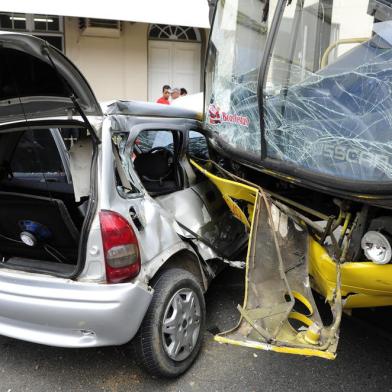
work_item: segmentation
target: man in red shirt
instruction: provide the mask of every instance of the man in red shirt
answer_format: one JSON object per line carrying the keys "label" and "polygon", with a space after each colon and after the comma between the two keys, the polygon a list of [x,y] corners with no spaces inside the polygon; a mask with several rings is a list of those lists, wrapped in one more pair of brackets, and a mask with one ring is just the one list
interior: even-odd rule
{"label": "man in red shirt", "polygon": [[156,101],[157,103],[169,105],[170,104],[169,100],[170,94],[170,86],[168,85],[164,85],[162,89],[163,93],[162,97],[160,98]]}

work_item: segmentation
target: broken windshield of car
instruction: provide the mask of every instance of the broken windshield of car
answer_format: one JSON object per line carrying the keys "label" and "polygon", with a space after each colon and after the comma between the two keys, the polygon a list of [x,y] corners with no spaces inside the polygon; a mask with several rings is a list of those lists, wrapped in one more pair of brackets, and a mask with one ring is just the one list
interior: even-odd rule
{"label": "broken windshield of car", "polygon": [[[265,139],[268,157],[284,165],[303,169],[312,175],[329,175],[338,180],[356,180],[379,183],[392,180],[392,146],[391,139],[392,117],[392,51],[390,29],[390,20],[375,19],[372,5],[379,2],[364,0],[336,0],[332,2],[308,0],[291,1],[284,11],[264,80],[264,117]],[[391,3],[384,1],[384,6],[391,8]]]}
{"label": "broken windshield of car", "polygon": [[135,141],[135,143],[142,152],[146,152],[152,149],[164,148],[169,149],[173,154],[173,147],[174,149],[173,140],[173,135],[170,131],[166,130],[142,130],[139,135]]}
{"label": "broken windshield of car", "polygon": [[209,154],[207,141],[205,137],[205,136],[198,132],[194,131],[189,131],[189,135],[188,148],[187,153],[189,157],[197,159],[201,159],[208,160],[209,158]]}
{"label": "broken windshield of car", "polygon": [[218,2],[210,40],[206,73],[205,112],[205,127],[213,131],[223,140],[240,151],[260,154],[260,122],[257,99],[257,90],[259,71],[261,62],[265,48],[268,34],[271,28],[272,20],[278,1],[256,0],[227,0]]}

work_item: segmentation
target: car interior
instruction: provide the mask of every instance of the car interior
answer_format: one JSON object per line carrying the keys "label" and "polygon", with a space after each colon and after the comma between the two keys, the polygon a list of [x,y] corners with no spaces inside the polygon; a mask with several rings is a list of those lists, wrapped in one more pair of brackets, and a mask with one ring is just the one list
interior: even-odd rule
{"label": "car interior", "polygon": [[0,134],[0,203],[2,207],[0,211],[0,256],[3,263],[28,264],[32,266],[37,265],[38,261],[43,261],[67,265],[75,265],[77,261],[79,236],[84,219],[88,201],[86,196],[76,203],[73,185],[68,162],[60,153],[60,149],[68,150],[87,132],[82,129],[27,129]]}
{"label": "car interior", "polygon": [[217,254],[225,258],[230,259],[237,257],[244,247],[247,240],[243,224],[233,216],[216,186],[197,169],[192,165],[191,160],[199,162],[206,162],[209,158],[209,153],[207,141],[204,135],[197,131],[192,130],[185,132],[166,130],[142,130],[135,141],[132,156],[134,168],[145,188],[165,210],[170,212],[182,228],[217,252]]}
{"label": "car interior", "polygon": [[173,192],[182,188],[182,178],[179,166],[180,140],[181,135],[179,132],[167,130],[144,130],[139,135],[135,142],[133,164],[138,175],[146,190],[153,196]]}
{"label": "car interior", "polygon": [[187,133],[187,140],[183,141],[184,135],[181,131],[163,130],[143,130],[139,134],[135,141],[134,145],[132,158],[134,168],[145,188],[151,196],[157,196],[172,193],[193,185],[200,181],[204,177],[191,166],[190,159],[205,160],[209,159],[208,147],[206,139],[201,133],[192,130]]}

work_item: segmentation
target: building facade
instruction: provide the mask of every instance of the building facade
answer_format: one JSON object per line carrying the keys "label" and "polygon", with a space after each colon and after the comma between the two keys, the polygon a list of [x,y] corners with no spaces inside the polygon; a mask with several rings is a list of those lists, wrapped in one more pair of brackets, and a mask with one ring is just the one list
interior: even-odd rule
{"label": "building facade", "polygon": [[0,17],[0,30],[26,32],[43,38],[64,52],[84,74],[100,101],[105,101],[114,99],[154,101],[160,97],[162,85],[167,84],[178,87],[185,87],[190,94],[202,91],[202,76],[208,29],[183,26],[177,26],[124,21],[43,15],[1,12]]}

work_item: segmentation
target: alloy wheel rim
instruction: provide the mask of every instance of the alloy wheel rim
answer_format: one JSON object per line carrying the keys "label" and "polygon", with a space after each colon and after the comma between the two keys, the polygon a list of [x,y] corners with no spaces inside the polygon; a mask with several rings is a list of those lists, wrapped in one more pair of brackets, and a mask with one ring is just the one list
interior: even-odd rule
{"label": "alloy wheel rim", "polygon": [[178,361],[182,361],[189,357],[193,351],[196,345],[199,336],[200,330],[201,311],[200,302],[196,294],[192,289],[184,288],[176,292],[169,301],[164,313],[162,325],[162,336],[163,346],[166,353],[172,360]]}

